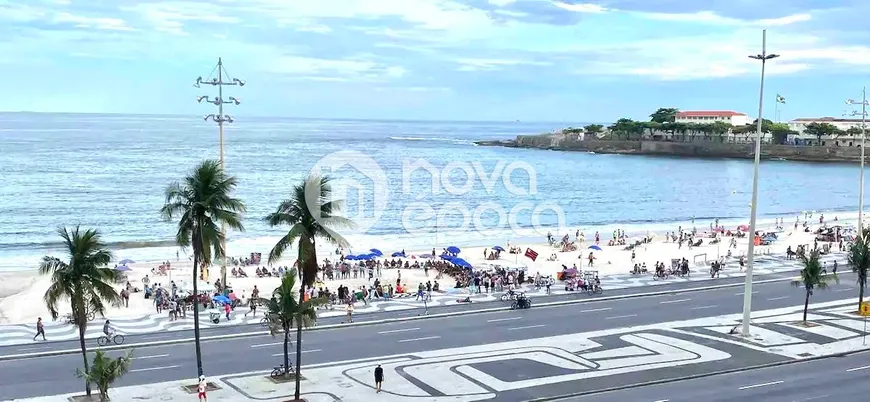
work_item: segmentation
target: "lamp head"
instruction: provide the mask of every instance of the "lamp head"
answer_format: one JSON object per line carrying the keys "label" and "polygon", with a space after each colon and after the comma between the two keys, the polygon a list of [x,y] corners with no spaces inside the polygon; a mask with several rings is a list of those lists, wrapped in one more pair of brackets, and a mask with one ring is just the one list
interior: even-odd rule
{"label": "lamp head", "polygon": [[776,54],[770,54],[766,56],[766,59],[772,59],[780,57],[780,55]]}
{"label": "lamp head", "polygon": [[239,105],[241,103],[239,99],[231,96],[230,95],[229,100],[232,102],[236,105]]}
{"label": "lamp head", "polygon": [[241,80],[237,78],[233,78],[233,82],[238,84],[241,87],[245,85],[245,81]]}
{"label": "lamp head", "polygon": [[197,102],[200,103],[204,100],[208,101],[208,96],[197,96]]}

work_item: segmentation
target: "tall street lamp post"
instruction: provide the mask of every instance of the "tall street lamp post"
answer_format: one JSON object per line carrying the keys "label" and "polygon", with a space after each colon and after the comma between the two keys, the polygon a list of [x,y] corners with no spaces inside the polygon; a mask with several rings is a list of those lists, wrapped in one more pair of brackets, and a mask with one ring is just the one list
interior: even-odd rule
{"label": "tall street lamp post", "polygon": [[[862,100],[860,103],[862,105],[862,110],[861,114],[862,118],[861,129],[861,153],[860,157],[859,190],[858,223],[858,233],[863,236],[863,216],[864,194],[864,185],[865,143],[866,119],[867,113],[866,108],[868,104],[865,87],[862,91]],[[859,103],[851,99],[849,99],[845,102],[850,105],[854,105]],[[853,111],[852,115],[856,115],[857,113]]]}
{"label": "tall street lamp post", "polygon": [[779,55],[766,53],[766,30],[763,30],[762,39],[762,53],[757,55],[749,55],[750,58],[761,61],[762,64],[756,137],[755,148],[753,185],[752,198],[751,202],[750,231],[748,238],[747,264],[745,281],[742,332],[743,336],[750,336],[750,330],[753,272],[757,206],[758,200],[758,188],[760,159],[763,115],[764,85],[764,81],[766,61],[779,57]]}
{"label": "tall street lamp post", "polygon": [[[211,77],[207,79],[200,77],[197,78],[194,86],[198,88],[202,85],[207,85],[216,86],[218,90],[218,96],[212,99],[208,96],[198,96],[196,100],[200,103],[204,101],[218,106],[218,113],[204,116],[204,120],[211,120],[218,124],[219,130],[219,160],[221,168],[224,169],[224,123],[231,123],[235,120],[230,116],[223,113],[224,104],[240,105],[240,99],[230,96],[226,101],[223,97],[223,86],[237,86],[241,87],[245,85],[245,81],[235,78],[230,78],[223,65],[220,57],[212,73],[213,75],[216,71],[217,77]],[[226,285],[227,281],[226,274],[226,259],[228,254],[226,248],[226,228],[222,222],[221,228],[222,238],[221,245],[224,255],[221,259],[221,283]]]}

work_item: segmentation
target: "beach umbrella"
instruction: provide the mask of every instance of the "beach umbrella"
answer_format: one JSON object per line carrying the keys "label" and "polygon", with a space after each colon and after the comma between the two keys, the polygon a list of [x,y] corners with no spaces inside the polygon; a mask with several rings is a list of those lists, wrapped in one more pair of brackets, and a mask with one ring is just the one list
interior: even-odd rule
{"label": "beach umbrella", "polygon": [[440,258],[444,260],[451,261],[456,258],[459,258],[457,257],[456,257],[448,255],[441,255]]}
{"label": "beach umbrella", "polygon": [[500,246],[495,246],[491,248],[493,249],[493,250],[501,252],[505,251],[505,249]]}
{"label": "beach umbrella", "polygon": [[359,255],[356,257],[360,260],[372,260],[377,258],[378,256],[374,254],[361,254],[363,255]]}
{"label": "beach umbrella", "polygon": [[390,256],[395,257],[406,257],[405,253],[401,252],[395,252]]}
{"label": "beach umbrella", "polygon": [[371,254],[372,254],[379,257],[384,255],[383,254],[380,250],[379,250],[375,248],[371,248],[373,249],[370,249]]}
{"label": "beach umbrella", "polygon": [[119,264],[124,265],[135,263],[136,262],[130,259],[124,259],[120,261],[119,260]]}
{"label": "beach umbrella", "polygon": [[455,246],[451,246],[446,249],[446,250],[451,253],[456,254],[460,253],[461,251],[462,250]]}
{"label": "beach umbrella", "polygon": [[214,301],[225,304],[231,304],[231,300],[227,296],[219,295],[217,296],[215,296],[211,299]]}
{"label": "beach umbrella", "polygon": [[121,272],[131,271],[131,268],[130,268],[125,265],[121,265],[114,267],[114,270]]}
{"label": "beach umbrella", "polygon": [[355,255],[347,255],[343,257],[345,258],[343,259],[347,260],[351,260],[352,261],[357,259],[357,256]]}
{"label": "beach umbrella", "polygon": [[472,265],[468,262],[461,258],[457,257],[450,260],[449,261],[455,265],[460,267],[467,268],[472,268]]}
{"label": "beach umbrella", "polygon": [[588,249],[592,249],[594,250],[601,251],[601,248],[600,247],[596,245],[591,245],[593,246],[589,246]]}

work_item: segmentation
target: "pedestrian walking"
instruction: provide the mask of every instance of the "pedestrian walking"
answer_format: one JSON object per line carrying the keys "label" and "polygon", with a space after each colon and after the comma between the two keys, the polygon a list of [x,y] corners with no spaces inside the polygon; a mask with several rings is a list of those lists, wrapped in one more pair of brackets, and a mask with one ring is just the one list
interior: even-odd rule
{"label": "pedestrian walking", "polygon": [[37,338],[37,337],[41,335],[42,336],[44,341],[46,340],[44,326],[43,322],[41,317],[38,317],[38,320],[36,324],[36,333],[33,339],[35,342]]}
{"label": "pedestrian walking", "polygon": [[384,379],[383,370],[381,366],[382,365],[377,365],[377,366],[374,371],[374,377],[376,389],[376,393],[379,393],[381,391],[381,387]]}
{"label": "pedestrian walking", "polygon": [[207,383],[204,375],[200,375],[199,380],[198,389],[198,399],[200,402],[205,401],[207,402]]}
{"label": "pedestrian walking", "polygon": [[225,314],[227,322],[228,321],[230,321],[231,307],[229,303],[225,303],[224,306]]}
{"label": "pedestrian walking", "polygon": [[256,316],[257,302],[256,298],[252,297],[249,301],[249,311],[244,314],[245,318],[250,313],[251,315],[255,317]]}
{"label": "pedestrian walking", "polygon": [[347,304],[346,310],[347,316],[347,322],[352,324],[353,320],[353,316],[354,308],[353,301],[352,301]]}

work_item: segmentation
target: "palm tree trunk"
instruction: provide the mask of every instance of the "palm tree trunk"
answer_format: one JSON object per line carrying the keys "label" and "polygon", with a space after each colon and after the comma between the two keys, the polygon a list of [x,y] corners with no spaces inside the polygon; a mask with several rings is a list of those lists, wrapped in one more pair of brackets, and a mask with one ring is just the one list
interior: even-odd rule
{"label": "palm tree trunk", "polygon": [[803,313],[803,321],[806,325],[807,319],[808,305],[810,297],[810,293],[811,291],[812,290],[808,289],[806,290],[805,303]]}
{"label": "palm tree trunk", "polygon": [[[863,304],[865,285],[865,280],[860,280],[859,278],[859,313],[860,311],[861,305]],[[859,276],[860,278],[860,273]]]}
{"label": "palm tree trunk", "polygon": [[[301,385],[300,381],[301,377],[301,360],[302,332],[303,326],[301,317],[297,317],[297,327],[296,362],[297,367],[296,371],[295,386],[295,400],[300,400],[301,396]],[[303,278],[300,284],[300,306],[304,299],[305,293],[305,282]],[[303,267],[301,263],[299,267]],[[303,272],[301,269],[299,272]]]}
{"label": "palm tree trunk", "polygon": [[291,367],[289,363],[289,348],[288,343],[289,345],[290,336],[289,332],[290,330],[289,326],[284,326],[284,342],[283,346],[284,354],[284,358],[285,376],[289,376]]}
{"label": "palm tree trunk", "polygon": [[[86,325],[81,320],[78,327],[79,331],[79,336],[80,346],[83,358],[84,368],[84,373],[89,373],[89,363],[87,354],[87,350],[85,342],[85,333]],[[85,387],[86,395],[89,396],[91,395],[91,390],[90,381],[87,379],[85,379]]]}
{"label": "palm tree trunk", "polygon": [[[200,260],[200,252],[198,247],[194,245],[195,249],[194,250],[193,285],[193,314],[194,324],[195,346],[195,352],[197,367],[197,378],[203,375],[202,357],[201,353],[200,336],[199,314],[198,283],[198,276]],[[199,242],[201,245],[201,239],[196,235],[194,242]]]}

